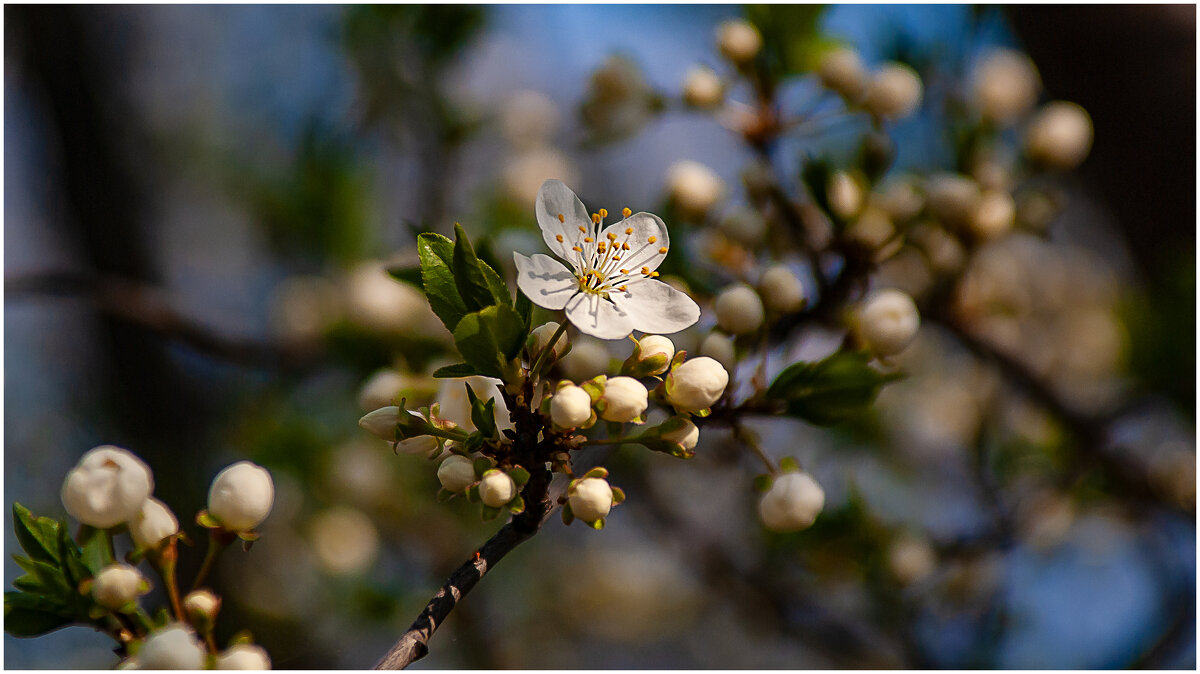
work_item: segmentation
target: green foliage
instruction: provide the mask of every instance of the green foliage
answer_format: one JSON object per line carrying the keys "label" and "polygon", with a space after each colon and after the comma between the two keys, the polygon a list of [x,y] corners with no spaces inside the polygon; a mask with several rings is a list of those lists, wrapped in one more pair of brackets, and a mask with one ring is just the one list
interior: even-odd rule
{"label": "green foliage", "polygon": [[420,259],[422,284],[433,311],[452,333],[461,319],[469,310],[459,293],[453,270],[454,243],[444,236],[432,233],[425,233],[418,236],[418,254]]}
{"label": "green foliage", "polygon": [[869,366],[870,355],[862,352],[839,351],[816,363],[802,362],[794,363],[783,370],[767,390],[766,398],[784,403],[784,413],[820,425],[833,425],[863,414],[874,400],[882,386],[901,377],[903,375],[882,373]]}
{"label": "green foliage", "polygon": [[818,23],[825,9],[823,5],[772,4],[768,5],[752,5],[745,7],[748,20],[755,25],[763,36],[763,48],[759,59],[773,81],[789,75],[803,74],[815,69],[820,54],[830,46],[831,41],[818,34]]}
{"label": "green foliage", "polygon": [[439,368],[432,373],[433,378],[459,378],[484,374],[468,363],[459,363]]}
{"label": "green foliage", "polygon": [[477,430],[486,438],[498,438],[498,432],[495,420],[495,398],[489,398],[486,403],[480,400],[473,390],[469,383],[463,383],[466,388],[471,407],[471,419]]}
{"label": "green foliage", "polygon": [[490,306],[480,311],[466,314],[454,329],[455,344],[466,362],[485,375],[504,379],[510,368],[510,362],[518,356],[527,335],[521,318],[513,308],[506,306]]}

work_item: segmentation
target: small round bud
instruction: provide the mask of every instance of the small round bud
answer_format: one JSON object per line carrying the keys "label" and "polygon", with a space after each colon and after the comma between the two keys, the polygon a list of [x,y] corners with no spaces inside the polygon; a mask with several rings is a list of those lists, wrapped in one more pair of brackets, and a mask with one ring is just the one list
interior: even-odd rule
{"label": "small round bud", "polygon": [[690,68],[685,77],[683,96],[685,102],[694,107],[704,109],[710,109],[721,105],[724,99],[724,86],[716,72],[706,66],[697,65]]}
{"label": "small round bud", "polygon": [[670,362],[675,354],[675,347],[672,341],[667,337],[659,335],[645,335],[639,341],[641,359],[643,360],[660,355],[664,357],[665,361],[662,367],[646,373],[649,375],[656,375],[661,374],[667,370]]}
{"label": "small round bud", "polygon": [[1082,107],[1070,102],[1057,101],[1045,105],[1036,115],[1026,130],[1025,144],[1029,156],[1034,160],[1059,169],[1070,169],[1076,167],[1085,159],[1091,148],[1094,130],[1090,116]]}
{"label": "small round bud", "polygon": [[623,423],[631,422],[640,418],[647,408],[648,404],[648,392],[645,386],[632,377],[620,376],[608,379],[600,401],[603,405],[603,411],[600,416],[605,420]]}
{"label": "small round bud", "polygon": [[930,212],[943,223],[947,225],[956,226],[968,224],[978,204],[981,194],[978,183],[969,177],[954,173],[938,173],[929,177],[926,184],[927,200]]}
{"label": "small round bud", "polygon": [[148,498],[144,503],[139,513],[129,520],[129,529],[131,537],[138,548],[147,549],[156,547],[165,539],[178,533],[179,527],[177,519],[168,507],[160,500],[153,498]]}
{"label": "small round bud", "polygon": [[1012,195],[1005,191],[990,190],[983,193],[976,205],[970,221],[972,231],[981,238],[993,238],[1008,232],[1015,222],[1016,205]]}
{"label": "small round bud", "polygon": [[221,607],[221,600],[210,591],[201,589],[192,591],[184,597],[183,607],[191,624],[200,626],[201,632],[206,632],[211,628]]}
{"label": "small round bud", "polygon": [[1003,125],[1009,125],[1028,112],[1036,103],[1041,84],[1037,69],[1029,57],[1015,50],[1001,48],[991,51],[975,68],[972,75],[972,94],[973,102],[985,119]]}
{"label": "small round bud", "polygon": [[216,669],[223,670],[271,670],[271,662],[265,649],[255,644],[236,644],[218,655],[216,659]]}
{"label": "small round bud", "polygon": [[495,508],[499,508],[512,500],[516,495],[516,486],[511,477],[502,471],[493,468],[484,474],[479,485],[479,494],[484,505]]}
{"label": "small round bud", "polygon": [[882,193],[878,195],[878,205],[889,214],[896,223],[904,223],[916,217],[924,207],[925,203],[923,196],[919,193],[911,179],[899,179],[890,182]]}
{"label": "small round bud", "polygon": [[550,409],[551,420],[555,426],[561,429],[579,428],[591,419],[592,411],[592,403],[590,395],[582,388],[573,384],[558,389],[551,398]]}
{"label": "small round bud", "polygon": [[845,220],[853,217],[862,209],[864,198],[863,189],[856,180],[844,171],[836,171],[831,175],[826,190],[829,207],[834,215]]}
{"label": "small round bud", "polygon": [[762,38],[757,28],[748,22],[740,19],[734,19],[723,22],[717,29],[717,39],[718,47],[722,54],[734,63],[741,64],[752,60],[762,48]]}
{"label": "small round bud", "polygon": [[569,490],[568,498],[572,513],[575,517],[585,522],[593,522],[607,516],[613,504],[613,492],[606,479],[590,477],[577,480]]}
{"label": "small round bud", "polygon": [[894,355],[904,350],[916,336],[920,322],[918,310],[912,298],[904,292],[894,289],[885,289],[874,292],[868,296],[859,310],[858,325],[860,336],[877,355],[884,356]]}
{"label": "small round bud", "polygon": [[699,429],[690,419],[682,418],[682,425],[677,429],[663,433],[661,437],[669,441],[679,443],[686,450],[692,450],[698,442],[699,434]]}
{"label": "small round bud", "polygon": [[392,405],[377,409],[363,416],[359,421],[360,427],[374,435],[388,441],[396,440],[396,428],[400,420],[401,409],[397,406]]}
{"label": "small round bud", "polygon": [[872,78],[866,94],[865,105],[870,112],[877,117],[892,120],[904,118],[913,113],[920,104],[922,96],[922,83],[917,73],[909,66],[898,63],[888,63],[881,67]]}
{"label": "small round bud", "polygon": [[117,610],[149,591],[149,587],[143,576],[135,567],[121,563],[116,563],[105,567],[96,575],[92,587],[92,595],[97,603],[109,609]]}
{"label": "small round bud", "polygon": [[868,205],[846,229],[846,237],[871,250],[877,251],[883,248],[888,242],[892,240],[895,233],[895,229],[889,216],[883,209]]}
{"label": "small round bud", "polygon": [[803,284],[787,266],[782,264],[776,264],[765,270],[759,282],[759,290],[766,307],[772,311],[783,314],[791,313],[799,310],[804,306],[805,296]]}
{"label": "small round bud", "polygon": [[592,338],[582,338],[575,343],[570,351],[565,355],[560,363],[563,373],[570,379],[576,381],[582,381],[604,373],[607,369],[611,360],[611,356],[604,344]]}
{"label": "small round bud", "polygon": [[763,303],[755,290],[744,284],[735,284],[723,290],[715,299],[714,306],[718,325],[723,331],[734,334],[748,334],[756,331],[761,327],[764,317]]}
{"label": "small round bud", "polygon": [[759,502],[759,514],[764,525],[769,529],[780,532],[798,531],[810,527],[823,508],[825,497],[823,489],[809,474],[801,472],[794,472],[784,474],[776,478]]}
{"label": "small round bud", "polygon": [[470,458],[455,454],[452,454],[441,463],[437,471],[437,476],[443,488],[451,492],[460,493],[465,491],[477,481],[473,466],[473,462]]}
{"label": "small round bud", "polygon": [[[552,321],[537,327],[531,333],[534,339],[534,349],[533,358],[537,358],[541,352],[545,349],[551,338],[560,327],[559,323]],[[568,336],[565,331],[555,342],[551,354],[547,355],[547,360],[551,362],[562,357],[570,344]]]}
{"label": "small round bud", "polygon": [[720,177],[708,167],[695,161],[685,160],[674,163],[668,170],[667,177],[668,189],[672,197],[682,209],[693,214],[703,215],[720,199],[724,191],[724,184]]}
{"label": "small round bud", "polygon": [[767,229],[767,223],[761,214],[755,209],[745,206],[738,206],[731,209],[724,214],[718,223],[719,229],[728,237],[747,246],[755,246],[762,241]]}
{"label": "small round bud", "polygon": [[153,477],[147,465],[130,451],[106,444],[88,451],[67,475],[62,488],[61,497],[66,511],[81,523],[98,528],[109,528],[127,521],[136,515],[153,490]]}
{"label": "small round bud", "polygon": [[208,512],[226,528],[233,531],[249,531],[259,525],[269,515],[274,499],[274,486],[270,473],[264,468],[248,461],[240,461],[224,469],[214,478],[209,492],[208,503]]}
{"label": "small round bud", "polygon": [[196,670],[204,668],[205,649],[192,630],[186,626],[179,624],[171,624],[150,634],[136,655],[140,669],[175,669]]}
{"label": "small round bud", "polygon": [[722,365],[728,371],[732,371],[736,363],[736,359],[733,338],[718,332],[711,332],[704,338],[699,348],[700,355],[712,358]]}
{"label": "small round bud", "polygon": [[720,363],[712,358],[701,356],[687,361],[672,369],[666,380],[666,391],[669,402],[679,410],[686,412],[696,412],[712,406],[722,395],[728,383],[728,373]]}
{"label": "small round bud", "polygon": [[818,76],[822,84],[827,88],[840,94],[847,99],[854,100],[860,96],[867,86],[867,73],[859,54],[853,48],[838,47],[827,52],[822,56],[818,68]]}

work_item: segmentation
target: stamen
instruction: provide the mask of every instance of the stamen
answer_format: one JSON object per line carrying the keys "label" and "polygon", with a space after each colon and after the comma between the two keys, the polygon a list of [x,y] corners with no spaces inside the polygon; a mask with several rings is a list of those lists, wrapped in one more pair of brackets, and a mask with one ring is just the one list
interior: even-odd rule
{"label": "stamen", "polygon": [[655,236],[652,236],[648,237],[647,241],[652,244],[656,242],[657,238]]}
{"label": "stamen", "polygon": [[664,254],[664,255],[668,252],[668,248],[666,247],[662,247],[658,249],[659,254]]}
{"label": "stamen", "polygon": [[621,285],[617,288],[623,292],[628,290],[626,285]]}
{"label": "stamen", "polygon": [[606,235],[609,240],[615,240],[617,237],[616,233],[610,232]]}
{"label": "stamen", "polygon": [[562,242],[565,240],[561,234],[558,235],[556,235],[556,240],[561,243]]}
{"label": "stamen", "polygon": [[[629,227],[628,226],[625,230],[625,234],[630,236],[633,232],[633,228]],[[627,211],[630,209],[624,209]]]}
{"label": "stamen", "polygon": [[[628,218],[632,213],[631,209],[627,207],[625,207],[622,212],[623,216],[623,217]],[[627,233],[627,234],[632,232],[629,231],[625,232]]]}
{"label": "stamen", "polygon": [[601,218],[607,218],[608,214],[608,213],[607,209],[603,208],[599,209],[599,214]]}
{"label": "stamen", "polygon": [[630,273],[631,272],[627,269],[619,269],[620,273],[626,275]]}
{"label": "stamen", "polygon": [[650,274],[650,270],[648,267],[644,266],[641,269],[641,273],[646,275]]}
{"label": "stamen", "polygon": [[657,271],[653,271],[649,276],[652,278],[658,277],[659,276],[659,272]]}
{"label": "stamen", "polygon": [[587,232],[587,228],[581,225],[577,227],[581,233],[583,233]]}
{"label": "stamen", "polygon": [[578,252],[582,252],[582,248],[578,246],[573,246],[572,249],[573,251]]}
{"label": "stamen", "polygon": [[584,242],[588,243],[592,243],[593,242],[593,238],[591,237],[585,237],[584,240]]}
{"label": "stamen", "polygon": [[591,217],[593,223],[598,224],[600,223],[600,219],[601,219],[600,215],[597,213],[593,213]]}
{"label": "stamen", "polygon": [[560,213],[556,215],[559,220],[561,224],[565,222],[565,218],[564,214]]}
{"label": "stamen", "polygon": [[631,248],[628,242],[626,242],[622,244],[622,249],[625,250],[630,250]]}

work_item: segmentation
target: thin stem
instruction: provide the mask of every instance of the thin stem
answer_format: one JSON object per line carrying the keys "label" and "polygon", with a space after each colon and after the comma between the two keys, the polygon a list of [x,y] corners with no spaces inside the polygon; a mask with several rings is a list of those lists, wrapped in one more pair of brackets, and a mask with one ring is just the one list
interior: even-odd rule
{"label": "thin stem", "polygon": [[771,475],[774,476],[778,474],[778,468],[765,453],[754,434],[738,422],[733,422],[732,427],[733,433],[735,438],[744,442],[763,463]]}
{"label": "thin stem", "polygon": [[176,572],[177,550],[177,540],[172,539],[166,548],[160,553],[150,554],[149,559],[152,566],[162,579],[174,613],[178,621],[185,621],[185,616],[180,599]]}
{"label": "thin stem", "polygon": [[544,348],[542,348],[530,370],[531,376],[538,376],[548,353],[552,353],[555,344],[561,335],[565,333],[568,321],[564,320],[553,334]]}
{"label": "thin stem", "polygon": [[217,559],[224,550],[232,542],[232,538],[228,536],[223,532],[213,531],[210,535],[208,548],[201,567],[192,586],[192,590],[199,588],[214,566]]}

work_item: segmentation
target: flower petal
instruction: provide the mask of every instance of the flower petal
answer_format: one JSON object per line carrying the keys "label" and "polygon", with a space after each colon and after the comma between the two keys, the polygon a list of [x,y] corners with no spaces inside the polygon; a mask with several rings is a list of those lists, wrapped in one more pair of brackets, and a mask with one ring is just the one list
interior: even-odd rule
{"label": "flower petal", "polygon": [[548,309],[557,310],[563,308],[572,295],[580,291],[576,275],[561,263],[544,254],[538,254],[528,257],[514,252],[514,261],[517,268],[517,285],[533,303]]}
{"label": "flower petal", "polygon": [[597,338],[609,340],[622,339],[630,335],[633,328],[629,315],[623,312],[610,301],[595,294],[580,292],[568,301],[566,308],[567,318],[582,332]]}
{"label": "flower petal", "polygon": [[[571,248],[584,236],[579,230],[580,226],[591,229],[591,220],[585,207],[576,195],[562,181],[552,179],[544,182],[538,192],[535,209],[536,217],[546,243],[554,253],[564,260],[571,261],[577,257]],[[559,215],[564,216],[560,222]],[[562,241],[557,240],[561,235]]]}
{"label": "flower petal", "polygon": [[663,282],[652,279],[642,279],[628,282],[626,292],[611,292],[609,296],[619,309],[630,317],[634,328],[643,332],[657,334],[668,334],[680,331],[696,323],[700,315],[700,308],[688,295]]}
{"label": "flower petal", "polygon": [[[640,212],[605,228],[601,233],[601,241],[606,240],[610,233],[616,235],[615,243],[619,245],[625,243],[630,244],[630,249],[622,254],[619,267],[632,270],[638,270],[644,267],[649,271],[656,270],[667,254],[661,251],[669,248],[669,238],[666,226],[659,216],[645,212]],[[627,230],[632,230],[630,234],[626,234]]]}

